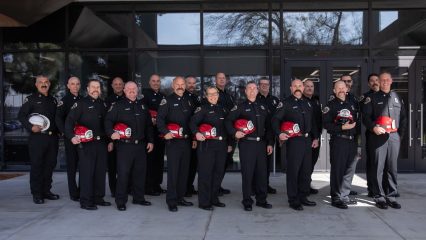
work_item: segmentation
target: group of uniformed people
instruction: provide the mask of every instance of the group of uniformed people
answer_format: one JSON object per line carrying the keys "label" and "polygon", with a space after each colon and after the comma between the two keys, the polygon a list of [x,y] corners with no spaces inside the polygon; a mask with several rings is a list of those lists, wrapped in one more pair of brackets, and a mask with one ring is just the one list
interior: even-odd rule
{"label": "group of uniformed people", "polygon": [[[366,126],[367,175],[368,195],[374,198],[377,207],[384,209],[388,207],[401,208],[397,200],[397,160],[401,138],[405,129],[406,121],[404,103],[397,93],[391,90],[392,79],[390,73],[384,72],[379,75],[371,74],[368,79],[370,90],[358,99],[350,91],[353,82],[350,75],[344,75],[334,83],[333,93],[326,106],[322,108],[318,97],[314,95],[314,83],[310,80],[303,81],[296,79],[291,82],[291,95],[281,101],[270,94],[270,81],[266,78],[246,83],[245,100],[237,105],[225,89],[226,79],[225,73],[216,73],[214,85],[207,87],[203,98],[195,93],[195,77],[174,77],[172,84],[173,93],[167,96],[160,92],[161,83],[159,74],[151,75],[148,88],[139,93],[138,86],[134,81],[125,82],[119,77],[114,78],[111,85],[113,93],[102,101],[101,82],[90,78],[87,83],[87,97],[80,96],[80,80],[76,77],[70,77],[67,84],[68,92],[58,103],[49,93],[50,82],[47,76],[41,75],[36,77],[37,92],[26,98],[19,113],[19,119],[30,133],[29,146],[31,163],[30,182],[34,203],[43,204],[45,199],[54,200],[59,199],[59,195],[52,193],[52,173],[56,164],[59,137],[64,136],[67,165],[68,187],[71,200],[80,202],[81,209],[96,210],[98,206],[111,206],[110,202],[105,201],[105,178],[108,170],[109,187],[118,210],[124,211],[130,193],[133,204],[148,206],[152,204],[143,196],[166,194],[168,209],[173,212],[177,211],[179,206],[193,206],[183,198],[198,194],[198,207],[205,210],[226,206],[218,197],[231,192],[221,186],[227,166],[238,144],[242,178],[243,209],[251,212],[255,195],[256,206],[269,209],[273,206],[267,202],[267,194],[275,194],[276,190],[269,185],[269,173],[275,143],[286,163],[286,181],[289,206],[296,210],[303,210],[303,206],[316,206],[315,202],[308,199],[308,195],[318,193],[317,189],[311,187],[311,176],[319,155],[320,137],[323,127],[330,135],[330,184],[331,206],[343,209],[356,202],[351,186],[358,159],[357,149],[361,122]],[[161,188],[164,165],[164,154],[167,158],[167,190]],[[198,173],[198,193],[194,187],[195,173]]]}

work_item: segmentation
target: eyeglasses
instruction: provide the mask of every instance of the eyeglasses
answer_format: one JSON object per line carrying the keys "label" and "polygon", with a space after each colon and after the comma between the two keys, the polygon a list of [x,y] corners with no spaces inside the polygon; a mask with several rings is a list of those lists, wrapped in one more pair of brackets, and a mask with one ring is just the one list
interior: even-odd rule
{"label": "eyeglasses", "polygon": [[207,93],[207,96],[217,96],[220,94],[218,93]]}

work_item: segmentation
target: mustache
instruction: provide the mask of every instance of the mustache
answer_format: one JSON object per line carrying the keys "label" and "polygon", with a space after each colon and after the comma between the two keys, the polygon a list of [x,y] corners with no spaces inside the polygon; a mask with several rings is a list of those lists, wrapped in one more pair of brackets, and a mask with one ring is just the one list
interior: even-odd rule
{"label": "mustache", "polygon": [[177,88],[176,90],[180,90],[183,91],[185,89],[181,88]]}
{"label": "mustache", "polygon": [[302,93],[302,91],[298,89],[293,92],[295,93],[297,92]]}

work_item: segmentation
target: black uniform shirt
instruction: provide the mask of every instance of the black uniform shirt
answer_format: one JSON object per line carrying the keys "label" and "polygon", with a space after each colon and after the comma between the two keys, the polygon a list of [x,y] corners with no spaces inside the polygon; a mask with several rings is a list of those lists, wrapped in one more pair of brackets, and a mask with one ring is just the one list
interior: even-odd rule
{"label": "black uniform shirt", "polygon": [[189,91],[185,91],[184,93],[184,97],[186,97],[186,98],[191,100],[191,104],[194,109],[197,109],[200,105],[201,107],[201,97],[198,95],[194,93],[190,93]]}
{"label": "black uniform shirt", "polygon": [[254,132],[245,136],[254,138],[258,137],[266,139],[268,145],[273,145],[273,137],[272,130],[270,126],[270,115],[268,110],[266,106],[256,100],[253,102],[247,100],[232,108],[225,121],[225,125],[227,130],[230,135],[234,136],[237,131],[234,127],[234,122],[238,119],[243,119],[250,120],[256,128]]}
{"label": "black uniform shirt", "polygon": [[55,121],[55,117],[56,111],[57,101],[54,97],[50,96],[51,95],[46,96],[40,93],[35,93],[26,97],[22,106],[18,114],[18,118],[22,125],[32,134],[32,125],[29,121],[30,114],[35,113],[41,114],[47,117],[50,121],[50,127],[44,132],[57,132],[57,129]]}
{"label": "black uniform shirt", "polygon": [[153,90],[149,88],[150,89],[143,89],[142,93],[144,97],[142,98],[142,102],[147,106],[149,110],[153,110],[157,111],[161,101],[165,98],[165,96],[164,94],[160,92],[156,92]]}
{"label": "black uniform shirt", "polygon": [[190,118],[193,112],[193,108],[191,104],[191,101],[183,96],[181,97],[174,93],[173,93],[162,100],[158,109],[157,120],[157,125],[159,133],[164,134],[170,133],[167,127],[167,123],[175,123],[179,125],[183,128],[183,135],[189,135],[190,133],[189,124]]}
{"label": "black uniform shirt", "polygon": [[147,109],[140,100],[131,101],[130,99],[124,98],[111,106],[106,115],[105,120],[105,130],[106,134],[110,137],[114,132],[113,128],[116,123],[123,123],[127,125],[131,130],[131,135],[130,140],[144,140],[150,143],[154,143],[153,136],[153,128],[150,115]]}
{"label": "black uniform shirt", "polygon": [[306,98],[312,106],[313,110],[314,119],[316,124],[317,130],[318,133],[321,134],[323,126],[322,119],[322,113],[321,104],[319,98],[320,97],[313,95],[315,96],[310,97],[304,96],[304,98]]}
{"label": "black uniform shirt", "polygon": [[99,99],[100,98],[95,99],[89,96],[86,96],[78,101],[72,106],[70,111],[66,119],[65,126],[65,135],[69,140],[75,136],[74,132],[74,128],[76,124],[82,125],[92,131],[94,137],[100,136],[101,137],[105,137],[104,123],[104,119],[106,114],[106,105],[103,100]]}
{"label": "black uniform shirt", "polygon": [[280,102],[278,98],[269,94],[265,97],[265,96],[259,93],[258,94],[256,98],[259,102],[266,106],[267,106],[268,109],[270,114],[274,114],[279,103]]}
{"label": "black uniform shirt", "polygon": [[191,119],[190,124],[191,133],[195,135],[198,131],[199,133],[198,127],[202,124],[209,124],[216,128],[216,135],[224,138],[222,139],[227,139],[227,132],[224,124],[226,115],[227,115],[227,110],[223,107],[216,104],[212,104],[204,104],[196,109]]}
{"label": "black uniform shirt", "polygon": [[278,107],[276,112],[272,118],[272,126],[273,130],[278,137],[281,132],[280,127],[282,122],[286,121],[290,121],[298,124],[300,129],[301,133],[309,133],[315,139],[319,138],[319,133],[317,129],[316,124],[313,113],[313,107],[306,99],[302,98],[299,99],[292,95],[282,101]]}
{"label": "black uniform shirt", "polygon": [[56,123],[58,130],[62,133],[64,133],[65,129],[65,121],[67,116],[70,111],[72,106],[79,100],[81,99],[81,96],[79,95],[76,96],[70,93],[68,93],[58,102],[57,106],[56,115]]}
{"label": "black uniform shirt", "polygon": [[118,95],[114,93],[110,95],[105,99],[105,103],[108,110],[111,106],[112,105],[116,102],[121,100],[125,98],[124,92],[122,95]]}
{"label": "black uniform shirt", "polygon": [[324,128],[327,129],[328,133],[332,135],[338,135],[336,134],[351,136],[356,136],[359,132],[358,133],[359,128],[355,127],[351,129],[346,130],[342,130],[342,124],[335,121],[337,116],[339,112],[345,109],[349,111],[353,118],[353,121],[356,122],[357,126],[360,124],[359,119],[359,105],[354,103],[348,99],[343,100],[336,98],[327,103],[327,105],[323,111],[323,118]]}

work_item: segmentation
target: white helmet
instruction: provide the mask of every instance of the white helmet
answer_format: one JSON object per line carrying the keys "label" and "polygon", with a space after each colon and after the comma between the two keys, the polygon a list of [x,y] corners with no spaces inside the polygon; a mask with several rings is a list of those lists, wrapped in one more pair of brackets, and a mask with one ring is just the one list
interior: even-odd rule
{"label": "white helmet", "polygon": [[29,122],[34,125],[38,125],[38,126],[42,127],[42,130],[40,131],[46,131],[50,126],[50,120],[45,116],[41,114],[37,113],[32,113],[29,118]]}

